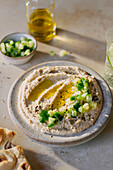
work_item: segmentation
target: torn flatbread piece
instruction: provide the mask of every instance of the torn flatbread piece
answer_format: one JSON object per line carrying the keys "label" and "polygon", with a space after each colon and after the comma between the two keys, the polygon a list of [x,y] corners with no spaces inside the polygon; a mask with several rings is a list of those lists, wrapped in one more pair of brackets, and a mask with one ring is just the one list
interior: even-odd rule
{"label": "torn flatbread piece", "polygon": [[0,170],[31,170],[31,167],[25,157],[22,147],[19,144],[18,146],[5,150],[0,150]]}
{"label": "torn flatbread piece", "polygon": [[12,140],[16,134],[17,133],[13,131],[6,128],[4,128],[0,127],[0,149],[2,149],[6,147],[6,144],[8,148],[8,144],[9,146]]}

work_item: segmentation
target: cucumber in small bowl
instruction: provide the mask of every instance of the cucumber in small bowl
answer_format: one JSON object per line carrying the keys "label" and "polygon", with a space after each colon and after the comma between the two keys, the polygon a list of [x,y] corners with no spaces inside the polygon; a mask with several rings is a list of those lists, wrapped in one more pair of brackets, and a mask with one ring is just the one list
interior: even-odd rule
{"label": "cucumber in small bowl", "polygon": [[11,34],[10,34],[6,36],[1,40],[0,45],[0,51],[3,57],[9,61],[7,62],[11,62],[10,63],[18,65],[19,64],[23,64],[29,61],[35,53],[36,51],[37,46],[37,42],[36,42],[35,38],[30,35],[26,33],[13,33]]}

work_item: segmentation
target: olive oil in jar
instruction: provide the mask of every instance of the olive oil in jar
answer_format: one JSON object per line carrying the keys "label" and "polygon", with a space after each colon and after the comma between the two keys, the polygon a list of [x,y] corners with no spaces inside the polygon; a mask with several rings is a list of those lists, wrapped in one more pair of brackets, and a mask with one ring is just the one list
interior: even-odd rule
{"label": "olive oil in jar", "polygon": [[50,40],[55,36],[56,32],[56,25],[54,20],[52,16],[53,14],[49,12],[48,8],[46,9],[35,9],[35,11],[30,15],[29,20],[27,23],[28,24],[29,32],[35,36],[38,41],[40,41],[45,42]]}

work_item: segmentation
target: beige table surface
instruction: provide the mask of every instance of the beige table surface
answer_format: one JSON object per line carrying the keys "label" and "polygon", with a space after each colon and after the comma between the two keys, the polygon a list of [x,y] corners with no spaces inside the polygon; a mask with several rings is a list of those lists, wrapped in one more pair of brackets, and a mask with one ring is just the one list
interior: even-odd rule
{"label": "beige table surface", "polygon": [[[73,170],[112,170],[113,168],[113,115],[111,118],[107,126],[97,137],[90,141],[84,144],[78,146],[67,148],[53,148],[36,143],[32,141],[19,132],[17,128],[13,124],[9,116],[7,106],[7,98],[8,92],[12,84],[16,78],[28,68],[32,66],[46,61],[57,60],[68,60],[81,63],[95,70],[102,75],[103,74],[105,58],[105,48],[106,44],[105,39],[105,33],[107,29],[113,26],[113,0],[56,0],[56,20],[58,31],[57,33],[58,35],[54,40],[47,44],[41,43],[38,44],[37,52],[30,62],[29,62],[24,65],[18,66],[12,65],[8,63],[0,55],[0,126],[15,130],[17,134],[13,142],[15,145],[21,144],[25,152],[27,158],[32,166],[33,170]],[[0,39],[6,35],[13,32],[27,32],[27,27],[25,15],[25,0],[0,0]],[[65,49],[71,52],[71,56],[67,55],[62,58],[58,56],[50,57],[48,53],[52,50],[56,51],[57,54],[61,49]]]}

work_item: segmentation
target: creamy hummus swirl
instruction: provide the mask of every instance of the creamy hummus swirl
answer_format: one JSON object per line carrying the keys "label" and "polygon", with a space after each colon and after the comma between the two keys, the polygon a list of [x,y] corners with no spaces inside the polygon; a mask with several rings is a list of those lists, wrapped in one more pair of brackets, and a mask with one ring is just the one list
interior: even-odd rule
{"label": "creamy hummus swirl", "polygon": [[[20,112],[22,115],[24,120],[34,128],[40,129],[43,132],[54,134],[69,134],[81,132],[89,127],[94,124],[100,113],[102,106],[102,93],[100,87],[97,82],[93,76],[91,76],[84,71],[77,67],[73,66],[58,66],[54,67],[46,67],[36,70],[35,70],[25,79],[21,85],[19,92],[18,101],[18,105]],[[89,90],[90,94],[92,95],[93,101],[94,102],[95,102],[97,107],[88,110],[82,114],[80,114],[75,117],[70,117],[65,114],[63,114],[63,118],[61,121],[57,121],[54,126],[53,125],[50,129],[48,126],[48,122],[47,121],[43,123],[40,122],[40,112],[45,109],[51,116],[51,113],[56,111],[56,112],[64,110],[65,113],[71,106],[73,107],[75,101],[70,101],[70,97],[75,95],[80,92],[76,87],[76,82],[80,80],[82,78],[86,80],[90,83]],[[91,105],[83,102],[85,101],[81,102],[85,105]]]}

